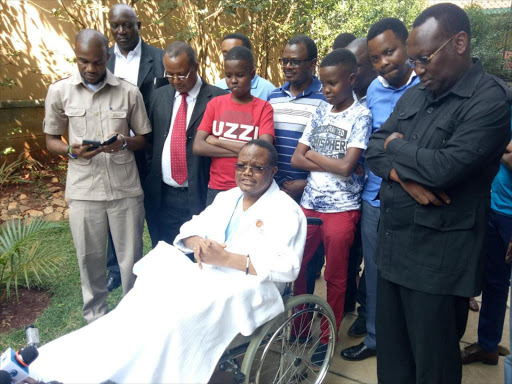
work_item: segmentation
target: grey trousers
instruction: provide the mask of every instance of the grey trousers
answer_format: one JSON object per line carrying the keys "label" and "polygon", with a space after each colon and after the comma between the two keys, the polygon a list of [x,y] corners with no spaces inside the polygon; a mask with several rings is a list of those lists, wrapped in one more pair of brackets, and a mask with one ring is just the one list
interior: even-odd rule
{"label": "grey trousers", "polygon": [[144,222],[144,216],[143,195],[135,197],[126,198],[110,201],[96,201],[74,200],[69,201],[70,210],[69,221],[79,265],[83,299],[84,303],[82,313],[87,322],[91,323],[108,312],[106,278],[106,254],[107,234],[110,229],[119,261],[124,296],[133,286],[136,278],[133,272],[133,266],[142,256],[142,238]]}

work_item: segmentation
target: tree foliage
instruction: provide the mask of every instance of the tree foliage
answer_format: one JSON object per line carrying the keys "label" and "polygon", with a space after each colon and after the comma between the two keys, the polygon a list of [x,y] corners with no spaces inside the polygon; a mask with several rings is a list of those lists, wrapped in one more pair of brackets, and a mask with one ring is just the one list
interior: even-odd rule
{"label": "tree foliage", "polygon": [[465,9],[470,19],[472,31],[471,43],[473,56],[480,57],[487,72],[498,76],[512,83],[512,56],[505,58],[505,53],[512,51],[512,9],[508,10],[486,10],[477,5],[472,5]]}

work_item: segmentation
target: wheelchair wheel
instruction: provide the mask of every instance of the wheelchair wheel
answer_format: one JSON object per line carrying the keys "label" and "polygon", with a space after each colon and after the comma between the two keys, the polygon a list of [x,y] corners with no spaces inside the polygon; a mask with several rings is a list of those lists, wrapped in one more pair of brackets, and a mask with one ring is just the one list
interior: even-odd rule
{"label": "wheelchair wheel", "polygon": [[[313,295],[300,295],[289,299],[285,303],[285,311],[281,314],[261,327],[253,336],[249,345],[242,364],[241,370],[245,375],[245,384],[264,384],[321,383],[326,375],[333,355],[336,342],[336,328],[335,317],[332,310],[325,300]],[[329,340],[325,346],[325,358],[323,362],[315,361],[314,353],[320,343],[320,338]]]}

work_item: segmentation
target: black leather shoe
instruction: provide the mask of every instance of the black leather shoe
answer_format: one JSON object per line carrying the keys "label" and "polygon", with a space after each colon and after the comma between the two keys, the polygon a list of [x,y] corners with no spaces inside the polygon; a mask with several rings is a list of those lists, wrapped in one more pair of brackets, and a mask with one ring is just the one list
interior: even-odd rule
{"label": "black leather shoe", "polygon": [[366,335],[367,334],[366,323],[366,317],[362,316],[358,316],[357,318],[351,326],[348,331],[348,334],[353,337],[361,337]]}
{"label": "black leather shoe", "polygon": [[351,361],[359,361],[376,355],[376,350],[371,349],[367,347],[363,342],[359,344],[345,349],[341,351],[340,355],[343,359]]}
{"label": "black leather shoe", "polygon": [[107,279],[107,290],[110,292],[121,286],[121,278],[119,274],[111,273],[109,273],[109,275]]}

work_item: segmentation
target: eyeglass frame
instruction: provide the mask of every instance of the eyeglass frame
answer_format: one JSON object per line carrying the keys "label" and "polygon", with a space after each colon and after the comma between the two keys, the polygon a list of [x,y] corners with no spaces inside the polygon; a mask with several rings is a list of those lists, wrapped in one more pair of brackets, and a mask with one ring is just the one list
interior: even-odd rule
{"label": "eyeglass frame", "polygon": [[[304,63],[315,59],[317,58],[299,59],[292,58],[292,59],[283,58],[279,58],[278,60],[281,66],[281,67],[285,67],[289,64],[291,64],[292,68],[297,68]],[[293,61],[297,62],[299,64],[294,64]]]}
{"label": "eyeglass frame", "polygon": [[187,75],[186,76],[180,75],[172,75],[172,76],[167,74],[166,70],[164,70],[164,77],[168,79],[182,81],[187,80],[193,68],[190,68],[190,69]]}
{"label": "eyeglass frame", "polygon": [[[234,164],[235,170],[239,172],[244,172],[248,169],[250,169],[253,174],[261,174],[266,170],[273,168],[276,165],[271,165],[263,167],[261,166],[253,166],[245,164],[242,164],[238,162]],[[243,169],[240,168],[244,167],[243,168]]]}
{"label": "eyeglass frame", "polygon": [[455,37],[460,33],[457,33],[452,36],[432,54],[425,56],[423,56],[417,59],[413,59],[409,58],[407,59],[407,63],[411,68],[415,69],[418,64],[421,65],[428,65],[432,60],[434,56],[438,53]]}

